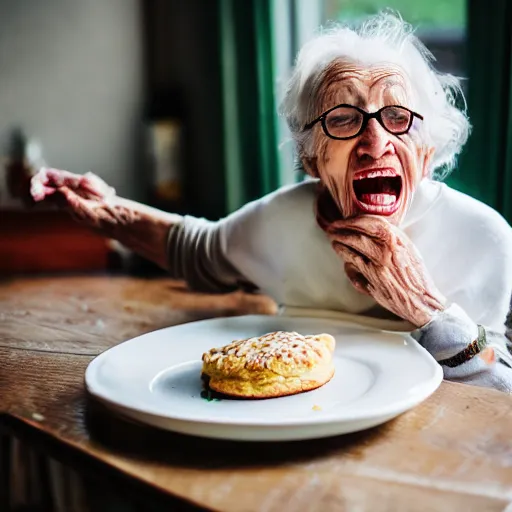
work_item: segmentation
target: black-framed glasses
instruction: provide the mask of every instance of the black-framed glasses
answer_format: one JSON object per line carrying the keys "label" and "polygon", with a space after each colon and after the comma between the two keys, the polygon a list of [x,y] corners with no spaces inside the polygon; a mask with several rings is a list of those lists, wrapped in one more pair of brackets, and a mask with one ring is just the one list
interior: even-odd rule
{"label": "black-framed glasses", "polygon": [[373,113],[369,113],[356,106],[345,104],[340,104],[326,111],[320,116],[305,126],[303,130],[310,130],[316,123],[321,122],[325,135],[333,139],[340,140],[345,140],[357,137],[364,131],[370,119],[375,118],[385,130],[394,135],[401,135],[407,133],[411,127],[415,116],[423,121],[423,116],[405,107],[396,105],[386,106]]}

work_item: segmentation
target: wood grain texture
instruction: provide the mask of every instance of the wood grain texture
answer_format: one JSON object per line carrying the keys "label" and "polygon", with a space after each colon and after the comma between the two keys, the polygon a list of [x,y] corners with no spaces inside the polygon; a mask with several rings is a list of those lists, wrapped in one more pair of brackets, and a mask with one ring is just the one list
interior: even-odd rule
{"label": "wood grain texture", "polygon": [[[64,352],[78,347],[76,331],[61,330],[58,322],[54,333],[60,336],[53,347],[47,330],[38,331],[36,321],[28,341],[36,345],[43,339],[45,350],[40,352],[6,346],[3,337],[7,334],[14,340],[20,324],[12,323],[12,332],[2,327],[0,357],[0,424],[81,470],[93,468],[98,475],[124,475],[156,491],[174,496],[208,509],[232,511],[300,511],[304,510],[411,511],[452,510],[503,511],[512,500],[512,402],[509,396],[488,390],[444,382],[434,395],[419,407],[380,427],[357,434],[316,441],[285,443],[240,443],[197,439],[148,428],[112,415],[98,404],[87,399],[83,385],[83,373],[92,356]],[[148,283],[130,279],[118,279],[116,287],[106,279],[97,278],[88,284],[88,297],[118,297],[117,311],[112,301],[101,302],[107,325],[121,326],[126,322],[123,333],[154,328],[158,323],[172,321],[173,305],[166,314],[160,302],[169,298],[165,282],[152,283],[153,293],[141,291]],[[174,303],[206,315],[242,310],[240,302],[227,308],[222,298],[207,306],[208,296],[197,297],[182,290],[181,300]],[[107,329],[108,342],[90,341],[89,353],[121,340],[120,335]],[[134,315],[123,313],[125,301],[135,301]],[[71,321],[84,318],[74,310],[67,310]],[[140,317],[150,325],[139,326]],[[164,291],[158,296],[158,283]],[[4,302],[10,303],[3,289]],[[64,286],[60,282],[52,293]],[[61,306],[72,307],[63,300]],[[82,283],[71,279],[70,284]]]}
{"label": "wood grain texture", "polygon": [[216,295],[190,293],[182,283],[169,279],[145,279],[96,276],[92,277],[57,277],[4,280],[0,282],[0,346],[21,349],[95,355],[120,342],[152,330],[210,317],[246,314],[275,314],[275,304],[266,297],[239,293]]}

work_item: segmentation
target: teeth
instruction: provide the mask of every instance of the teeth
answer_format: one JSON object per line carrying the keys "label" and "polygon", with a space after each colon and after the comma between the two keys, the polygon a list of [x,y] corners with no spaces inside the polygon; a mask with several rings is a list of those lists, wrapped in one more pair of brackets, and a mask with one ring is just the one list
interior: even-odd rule
{"label": "teeth", "polygon": [[381,193],[379,194],[362,194],[361,198],[361,202],[362,202],[368,205],[383,206],[389,206],[395,203],[397,199],[396,195]]}
{"label": "teeth", "polygon": [[382,177],[394,177],[398,176],[395,172],[390,169],[377,169],[379,170],[375,170],[359,173],[361,174],[356,175],[354,179],[357,180],[368,179]]}

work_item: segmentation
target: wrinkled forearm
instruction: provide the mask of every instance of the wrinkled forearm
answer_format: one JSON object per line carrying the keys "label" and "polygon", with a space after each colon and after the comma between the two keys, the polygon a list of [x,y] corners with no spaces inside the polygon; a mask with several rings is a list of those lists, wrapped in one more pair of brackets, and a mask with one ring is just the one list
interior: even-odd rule
{"label": "wrinkled forearm", "polygon": [[169,213],[123,198],[115,197],[108,204],[108,210],[96,229],[105,236],[115,239],[134,252],[166,269],[168,268],[167,247],[168,231],[182,220],[181,216]]}
{"label": "wrinkled forearm", "polygon": [[[433,320],[423,327],[413,332],[413,337],[432,354],[437,361],[447,360],[463,350],[478,337],[478,327],[458,305],[452,304],[449,308],[435,316]],[[487,345],[495,352],[495,360],[477,355],[465,362],[454,367],[442,365],[445,378],[452,381],[492,388],[509,393],[512,393],[512,370],[507,364],[510,360],[507,349],[507,340],[504,335],[486,328]]]}
{"label": "wrinkled forearm", "polygon": [[126,199],[115,197],[103,206],[105,211],[98,215],[102,220],[94,226],[101,234],[117,240],[130,249],[167,270],[172,277],[185,280],[192,289],[205,292],[220,293],[232,291],[244,285],[244,279],[228,260],[223,251],[219,223],[197,218],[172,214]]}

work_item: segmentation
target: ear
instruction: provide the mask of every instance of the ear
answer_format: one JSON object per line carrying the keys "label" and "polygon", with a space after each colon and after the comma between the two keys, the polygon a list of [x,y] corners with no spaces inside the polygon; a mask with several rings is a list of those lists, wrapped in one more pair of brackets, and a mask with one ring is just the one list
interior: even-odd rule
{"label": "ear", "polygon": [[319,176],[317,164],[317,159],[316,157],[308,158],[306,157],[302,157],[301,159],[304,170],[308,175],[314,178],[318,178]]}

